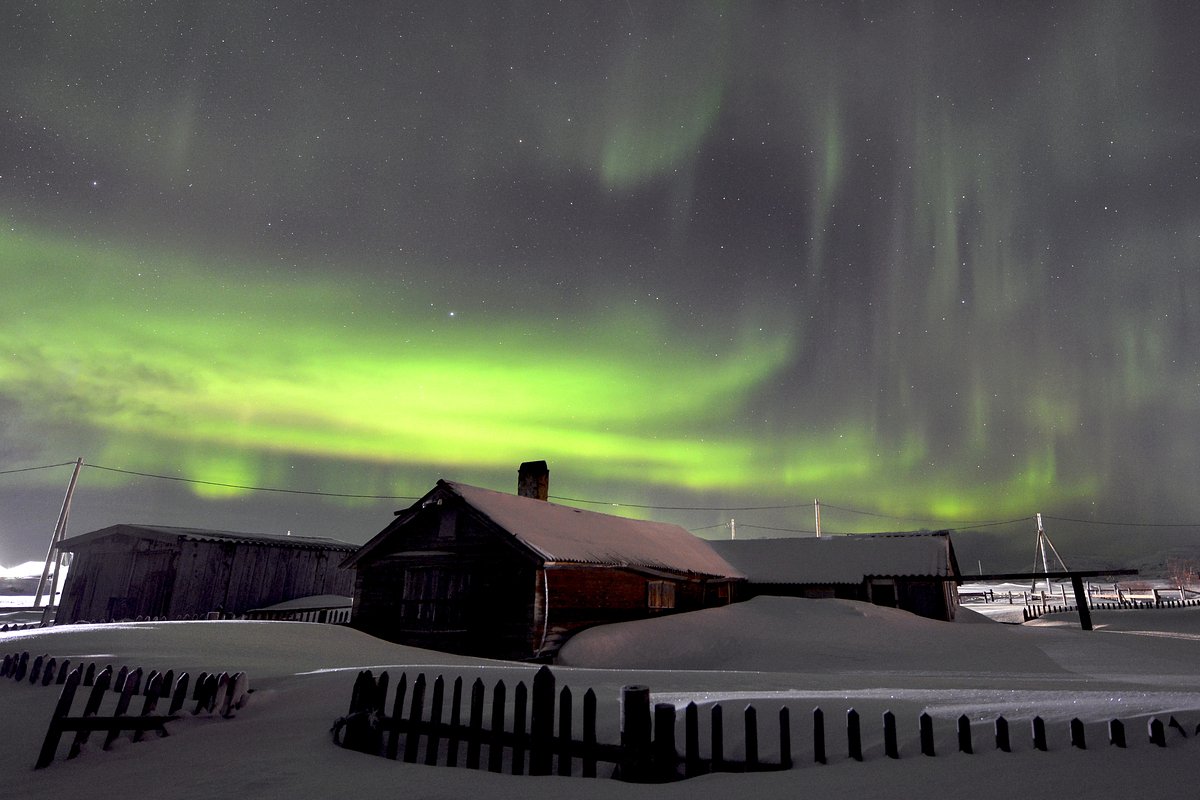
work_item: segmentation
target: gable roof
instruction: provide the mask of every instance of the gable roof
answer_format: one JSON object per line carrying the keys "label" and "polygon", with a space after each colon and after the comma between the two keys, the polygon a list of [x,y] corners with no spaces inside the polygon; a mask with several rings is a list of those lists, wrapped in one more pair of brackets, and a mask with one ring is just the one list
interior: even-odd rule
{"label": "gable roof", "polygon": [[166,542],[187,540],[196,541],[225,541],[270,546],[278,546],[302,549],[319,549],[351,552],[357,549],[357,545],[329,538],[246,533],[209,530],[195,528],[132,524],[118,524],[63,540],[59,545],[59,550],[72,551],[85,547],[97,540],[117,535],[123,535]]}
{"label": "gable roof", "polygon": [[[445,491],[457,496],[544,561],[630,567],[733,578],[744,578],[737,569],[712,549],[709,542],[674,524],[632,519],[565,506],[542,500],[485,489],[457,482],[439,480],[436,488],[402,514],[410,516],[425,505],[432,495]],[[404,521],[402,516],[342,565],[352,565],[368,555]]]}
{"label": "gable roof", "polygon": [[728,540],[712,541],[714,549],[757,583],[804,584],[860,583],[866,576],[883,577],[943,576],[960,574],[948,530],[935,532],[843,535],[821,537]]}

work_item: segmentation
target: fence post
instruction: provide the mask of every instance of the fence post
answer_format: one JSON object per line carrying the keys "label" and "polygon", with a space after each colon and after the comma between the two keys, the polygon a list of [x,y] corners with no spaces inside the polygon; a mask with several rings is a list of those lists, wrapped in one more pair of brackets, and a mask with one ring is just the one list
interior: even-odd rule
{"label": "fence post", "polygon": [[436,766],[440,750],[442,716],[444,701],[444,686],[445,682],[443,676],[439,674],[434,682],[430,713],[430,724],[427,740],[425,764],[429,766]]}
{"label": "fence post", "polygon": [[484,700],[485,688],[481,678],[476,678],[472,685],[471,690],[469,717],[469,727],[467,735],[467,752],[465,766],[470,769],[478,769],[480,761],[481,740],[483,735],[482,726],[482,716]]}
{"label": "fence post", "polygon": [[923,712],[919,718],[919,728],[921,752],[926,756],[932,757],[936,755],[934,741],[932,719],[928,712]]}
{"label": "fence post", "polygon": [[[145,695],[141,711],[140,716],[144,717],[153,714],[157,708],[157,704],[161,698],[161,686],[163,679],[162,674],[156,673],[153,677],[147,681]],[[145,729],[140,728],[133,734],[133,741],[137,742],[141,741],[145,733]]]}
{"label": "fence post", "polygon": [[813,734],[814,762],[822,764],[827,764],[825,741],[824,713],[820,707],[815,707],[812,714],[813,722]]}
{"label": "fence post", "polygon": [[715,772],[720,771],[724,768],[724,755],[723,746],[724,742],[723,727],[723,708],[719,703],[713,705],[710,711],[710,739],[711,761],[711,771]]}
{"label": "fence post", "polygon": [[790,713],[788,706],[781,706],[779,713],[780,739],[780,765],[782,769],[791,769],[793,764],[791,750]]}
{"label": "fence post", "polygon": [[958,742],[959,752],[967,754],[973,754],[973,747],[971,727],[971,722],[967,714],[962,714],[958,720]]}
{"label": "fence post", "polygon": [[541,666],[533,678],[530,736],[529,773],[536,776],[551,774],[553,764],[555,700],[555,678],[547,666]]}
{"label": "fence post", "polygon": [[450,729],[447,744],[447,754],[446,765],[452,767],[457,766],[458,752],[461,735],[460,727],[462,692],[463,681],[461,676],[456,676],[452,690],[450,717]]}
{"label": "fence post", "polygon": [[[105,692],[109,689],[112,673],[110,667],[106,667],[97,677],[84,709],[83,717],[91,717],[97,714]],[[76,733],[68,754],[68,759],[72,759],[78,756],[89,737],[90,732],[85,729],[80,729]]]}
{"label": "fence post", "polygon": [[187,672],[182,672],[174,685],[171,697],[171,701],[168,711],[168,715],[173,715],[179,712],[182,708],[186,700],[187,696],[190,677]]}
{"label": "fence post", "polygon": [[1011,752],[1008,721],[1002,716],[998,716],[995,722],[995,736],[996,748],[1003,752]]}
{"label": "fence post", "polygon": [[674,704],[660,703],[654,705],[653,740],[653,779],[659,781],[670,781],[676,776],[677,752],[675,731],[676,715]]}
{"label": "fence post", "polygon": [[1033,745],[1035,749],[1043,752],[1048,750],[1046,735],[1045,722],[1040,716],[1035,716],[1032,721],[1032,725]]}
{"label": "fence post", "polygon": [[52,715],[45,739],[34,768],[39,769],[45,768],[52,762],[56,752],[62,735],[61,720],[68,716],[77,689],[81,681],[81,672],[77,669],[68,676],[58,702]]}
{"label": "fence post", "polygon": [[573,723],[573,702],[571,690],[568,686],[564,686],[559,695],[558,756],[558,767],[557,774],[561,776],[570,776],[572,771],[572,756],[571,751]]}
{"label": "fence post", "polygon": [[1148,722],[1149,737],[1149,741],[1153,744],[1159,747],[1166,747],[1165,732],[1165,727],[1159,718],[1153,718]]}
{"label": "fence post", "polygon": [[1079,718],[1073,718],[1070,722],[1070,733],[1071,745],[1079,749],[1086,750],[1086,746],[1084,726],[1082,722]]}
{"label": "fence post", "polygon": [[640,685],[627,685],[622,690],[620,748],[621,752],[617,772],[618,777],[622,780],[632,782],[648,782],[651,763],[651,716],[649,700],[650,691],[648,687]]}
{"label": "fence post", "polygon": [[503,680],[499,680],[493,690],[493,697],[490,722],[491,734],[489,745],[489,752],[488,771],[498,773],[502,771],[504,738],[506,689]]}
{"label": "fence post", "polygon": [[860,720],[858,712],[852,708],[847,711],[847,727],[848,757],[859,762],[863,760],[861,739]]}
{"label": "fence post", "polygon": [[512,775],[524,775],[524,769],[527,740],[526,726],[528,697],[528,689],[522,680],[517,684],[514,694],[514,712],[513,725],[514,743],[512,753]]}
{"label": "fence post", "polygon": [[405,701],[407,692],[407,673],[403,671],[397,684],[393,703],[386,750],[387,759],[396,760],[399,750],[399,743],[401,732],[405,731],[403,718]]}
{"label": "fence post", "polygon": [[48,686],[53,681],[57,664],[55,658],[51,657],[45,663],[43,669],[43,675],[40,683],[44,686]]}
{"label": "fence post", "polygon": [[685,777],[693,777],[701,773],[701,767],[699,749],[698,707],[693,700],[685,708],[685,766],[684,773]]}
{"label": "fence post", "polygon": [[589,688],[583,697],[583,742],[582,777],[589,778],[597,778],[597,764],[596,751],[597,737],[596,728],[597,700],[594,690]]}
{"label": "fence post", "polygon": [[899,758],[895,715],[889,710],[883,714],[884,741],[885,754],[888,758],[895,759]]}
{"label": "fence post", "polygon": [[1109,722],[1109,739],[1110,745],[1122,748],[1126,748],[1126,739],[1124,725],[1119,719],[1114,719]]}
{"label": "fence post", "polygon": [[757,768],[759,761],[757,711],[752,705],[747,705],[744,711],[745,759],[747,772]]}

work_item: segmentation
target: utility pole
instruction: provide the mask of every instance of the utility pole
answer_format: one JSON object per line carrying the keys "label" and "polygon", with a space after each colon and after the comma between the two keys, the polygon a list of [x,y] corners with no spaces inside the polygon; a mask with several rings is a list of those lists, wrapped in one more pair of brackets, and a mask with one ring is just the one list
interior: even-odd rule
{"label": "utility pole", "polygon": [[[1036,515],[1037,529],[1037,537],[1035,545],[1035,552],[1033,572],[1037,574],[1039,557],[1041,562],[1041,570],[1043,574],[1051,572],[1047,553],[1047,548],[1053,553],[1058,565],[1063,572],[1069,571],[1050,540],[1044,529],[1041,512]],[[1031,593],[1036,589],[1036,576],[1031,584]],[[1049,578],[1046,578],[1046,591],[1051,592]]]}
{"label": "utility pole", "polygon": [[821,538],[821,524],[820,503],[819,499],[814,499],[815,525],[816,537]]}
{"label": "utility pole", "polygon": [[736,539],[736,522],[734,518],[730,518],[730,522],[731,540]]}
{"label": "utility pole", "polygon": [[51,563],[54,565],[52,580],[43,617],[43,625],[47,622],[55,602],[61,558],[58,547],[65,535],[72,497],[83,462],[81,457],[76,460],[47,553],[44,569],[39,581],[33,604],[34,609],[39,606],[48,580],[51,576]]}

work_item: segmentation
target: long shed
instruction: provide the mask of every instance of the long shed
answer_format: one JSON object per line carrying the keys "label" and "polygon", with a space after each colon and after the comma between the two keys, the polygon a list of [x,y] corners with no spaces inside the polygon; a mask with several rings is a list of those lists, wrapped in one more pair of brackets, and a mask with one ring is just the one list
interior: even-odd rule
{"label": "long shed", "polygon": [[446,651],[505,658],[529,659],[550,657],[569,634],[589,626],[729,603],[742,575],[704,541],[676,525],[620,517],[547,502],[544,472],[541,483],[522,481],[529,495],[514,495],[442,480],[344,563],[356,571],[352,625],[384,639]]}
{"label": "long shed", "polygon": [[300,597],[329,594],[350,595],[353,573],[338,566],[358,546],[332,539],[240,533],[165,526],[119,524],[64,540],[59,547],[73,556],[56,619],[57,623],[144,618],[184,619],[202,617],[213,612],[240,617],[248,611]]}
{"label": "long shed", "polygon": [[953,621],[958,607],[957,581],[947,579],[961,575],[949,531],[936,531],[808,537],[719,540],[712,543],[717,552],[749,577],[739,593],[741,600],[760,595],[850,599],[899,608],[933,619]]}

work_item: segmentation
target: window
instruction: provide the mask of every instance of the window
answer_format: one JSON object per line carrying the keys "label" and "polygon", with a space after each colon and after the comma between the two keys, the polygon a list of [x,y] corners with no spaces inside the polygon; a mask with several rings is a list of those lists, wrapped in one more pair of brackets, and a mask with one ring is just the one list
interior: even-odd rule
{"label": "window", "polygon": [[648,599],[647,603],[648,609],[675,609],[675,585],[668,581],[652,581],[647,584]]}
{"label": "window", "polygon": [[407,622],[439,627],[456,627],[462,625],[466,615],[465,608],[469,583],[469,572],[435,567],[415,567],[405,569],[400,607],[400,618]]}

